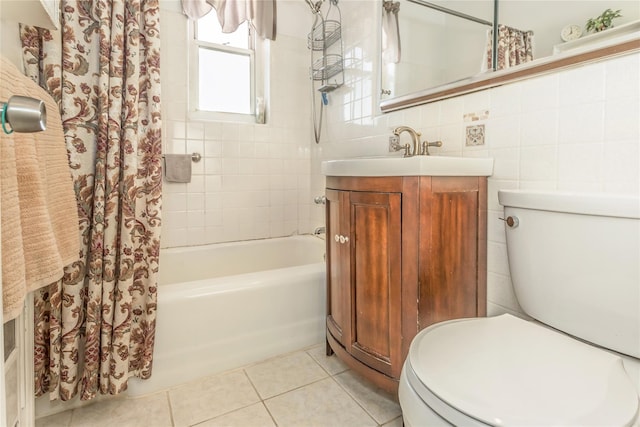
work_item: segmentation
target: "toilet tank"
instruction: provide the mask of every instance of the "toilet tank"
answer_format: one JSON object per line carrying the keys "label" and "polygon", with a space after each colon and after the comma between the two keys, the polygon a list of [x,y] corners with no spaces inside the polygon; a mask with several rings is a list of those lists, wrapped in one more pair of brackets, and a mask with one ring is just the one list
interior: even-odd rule
{"label": "toilet tank", "polygon": [[516,219],[512,226],[505,220],[507,252],[512,281],[517,299],[526,314],[559,330],[606,348],[638,358],[640,357],[640,198],[614,195],[524,191],[520,190],[501,190],[498,194],[506,220],[510,217]]}

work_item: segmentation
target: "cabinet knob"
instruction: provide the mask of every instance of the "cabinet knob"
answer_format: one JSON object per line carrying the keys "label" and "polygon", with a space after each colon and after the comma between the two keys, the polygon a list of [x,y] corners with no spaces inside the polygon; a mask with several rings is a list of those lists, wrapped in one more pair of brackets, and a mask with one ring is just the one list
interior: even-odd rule
{"label": "cabinet knob", "polygon": [[346,236],[336,234],[334,237],[335,242],[338,242],[342,244],[347,243],[349,242],[349,238]]}

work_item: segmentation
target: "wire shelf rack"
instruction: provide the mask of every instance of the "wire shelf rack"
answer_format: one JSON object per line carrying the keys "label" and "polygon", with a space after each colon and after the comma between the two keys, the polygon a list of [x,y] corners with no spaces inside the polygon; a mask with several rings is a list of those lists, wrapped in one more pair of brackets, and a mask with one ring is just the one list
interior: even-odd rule
{"label": "wire shelf rack", "polygon": [[341,22],[334,20],[327,20],[322,22],[322,24],[316,26],[308,35],[307,45],[309,49],[316,51],[322,51],[328,48],[341,38]]}
{"label": "wire shelf rack", "polygon": [[311,74],[313,80],[320,81],[327,80],[335,76],[343,71],[343,59],[341,55],[335,54],[330,54],[320,58],[313,63]]}

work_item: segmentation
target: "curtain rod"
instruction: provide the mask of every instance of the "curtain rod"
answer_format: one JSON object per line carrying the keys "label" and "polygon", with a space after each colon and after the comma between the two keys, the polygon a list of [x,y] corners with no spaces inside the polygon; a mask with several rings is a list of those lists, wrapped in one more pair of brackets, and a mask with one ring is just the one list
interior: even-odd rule
{"label": "curtain rod", "polygon": [[440,6],[423,0],[407,0],[407,1],[423,6],[440,11],[444,13],[452,15],[468,20],[485,25],[489,26],[493,26],[493,23],[470,15]]}

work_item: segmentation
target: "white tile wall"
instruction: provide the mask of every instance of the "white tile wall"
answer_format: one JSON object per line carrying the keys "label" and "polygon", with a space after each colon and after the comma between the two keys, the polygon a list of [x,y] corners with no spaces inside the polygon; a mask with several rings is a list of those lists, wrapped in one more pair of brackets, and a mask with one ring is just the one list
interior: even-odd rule
{"label": "white tile wall", "polygon": [[[162,246],[168,247],[273,237],[310,232],[313,227],[309,219],[312,200],[309,175],[310,157],[310,87],[308,77],[309,58],[305,38],[279,33],[277,41],[270,44],[271,54],[269,100],[266,125],[194,121],[189,119],[187,113],[188,90],[187,69],[188,38],[187,21],[180,11],[179,2],[166,0],[161,3],[161,36],[163,60],[162,68],[164,153],[202,153],[203,160],[193,164],[193,179],[187,184],[163,183],[164,196]],[[296,5],[286,1],[279,5],[279,14],[292,15],[286,10]]]}
{"label": "white tile wall", "polygon": [[[490,315],[506,312],[521,312],[512,290],[507,260],[503,224],[498,218],[503,212],[496,198],[498,190],[504,188],[530,188],[639,194],[640,187],[640,54],[629,55],[499,87],[481,92],[379,116],[375,103],[370,113],[364,110],[362,93],[376,93],[378,84],[374,72],[377,68],[377,40],[374,19],[379,10],[373,2],[342,2],[346,56],[358,54],[346,74],[346,87],[335,92],[331,98],[336,102],[328,108],[326,133],[320,145],[313,148],[311,169],[313,194],[322,191],[325,183],[318,164],[325,159],[387,154],[388,135],[396,125],[408,125],[414,127],[430,140],[442,139],[443,148],[432,150],[436,154],[494,157],[494,175],[489,179],[488,264],[488,306]],[[489,118],[482,121],[486,127],[486,146],[466,147],[463,143],[465,122],[463,114],[489,109]],[[322,222],[322,210],[312,206],[312,222]]]}

